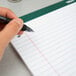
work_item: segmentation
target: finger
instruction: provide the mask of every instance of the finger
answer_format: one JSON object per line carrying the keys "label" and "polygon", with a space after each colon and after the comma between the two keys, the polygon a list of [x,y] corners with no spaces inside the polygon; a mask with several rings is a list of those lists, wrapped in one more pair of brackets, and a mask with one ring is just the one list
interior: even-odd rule
{"label": "finger", "polygon": [[17,17],[10,9],[2,7],[0,7],[0,15],[6,17],[11,18],[14,19],[12,18],[17,18]]}
{"label": "finger", "polygon": [[0,32],[3,34],[3,38],[6,37],[5,43],[6,41],[6,43],[10,41],[20,30],[22,28],[23,22],[21,19],[13,19],[10,23],[6,25],[6,27]]}
{"label": "finger", "polygon": [[16,34],[18,35],[22,35],[24,32],[25,31],[20,31]]}

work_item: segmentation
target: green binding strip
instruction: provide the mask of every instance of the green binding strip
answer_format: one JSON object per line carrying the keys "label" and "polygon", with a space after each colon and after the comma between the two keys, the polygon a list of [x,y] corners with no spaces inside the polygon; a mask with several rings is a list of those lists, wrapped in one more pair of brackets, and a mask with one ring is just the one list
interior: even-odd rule
{"label": "green binding strip", "polygon": [[24,22],[26,22],[38,17],[50,12],[54,11],[55,10],[70,4],[76,2],[75,0],[65,0],[63,1],[62,1],[53,5],[51,5],[49,6],[38,10],[28,14],[20,17],[22,19],[23,19]]}

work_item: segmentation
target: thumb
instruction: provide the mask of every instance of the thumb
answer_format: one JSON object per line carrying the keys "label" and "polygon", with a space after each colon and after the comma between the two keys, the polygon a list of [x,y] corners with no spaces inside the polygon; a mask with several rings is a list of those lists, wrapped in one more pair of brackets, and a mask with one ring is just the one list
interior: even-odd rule
{"label": "thumb", "polygon": [[9,42],[19,31],[22,27],[23,23],[23,21],[21,19],[17,18],[18,19],[13,19],[12,21],[8,23],[2,31],[3,38],[6,38],[6,43],[8,41]]}

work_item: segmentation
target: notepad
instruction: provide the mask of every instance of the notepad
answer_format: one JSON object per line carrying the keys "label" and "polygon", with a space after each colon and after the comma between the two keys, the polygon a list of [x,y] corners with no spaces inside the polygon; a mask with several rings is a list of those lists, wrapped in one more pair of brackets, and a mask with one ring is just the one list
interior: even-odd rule
{"label": "notepad", "polygon": [[24,34],[19,38],[16,36],[11,42],[14,47],[18,53],[21,57],[24,62],[27,66],[31,72],[33,76],[76,76],[76,2],[73,3],[68,5],[61,8],[48,13],[38,17],[26,22],[25,24],[32,28],[35,31],[33,32],[24,32]]}

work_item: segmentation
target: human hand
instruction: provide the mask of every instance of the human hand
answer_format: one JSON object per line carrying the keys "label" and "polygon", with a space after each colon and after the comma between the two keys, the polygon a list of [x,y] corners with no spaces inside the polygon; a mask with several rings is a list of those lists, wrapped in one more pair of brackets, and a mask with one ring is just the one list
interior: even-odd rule
{"label": "human hand", "polygon": [[0,7],[0,15],[6,17],[11,18],[13,20],[11,21],[6,25],[5,25],[1,23],[0,24],[0,59],[1,59],[5,49],[8,44],[13,37],[18,33],[19,33],[20,29],[22,28],[23,22],[23,21],[16,16],[12,11],[6,8],[2,7]]}

